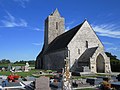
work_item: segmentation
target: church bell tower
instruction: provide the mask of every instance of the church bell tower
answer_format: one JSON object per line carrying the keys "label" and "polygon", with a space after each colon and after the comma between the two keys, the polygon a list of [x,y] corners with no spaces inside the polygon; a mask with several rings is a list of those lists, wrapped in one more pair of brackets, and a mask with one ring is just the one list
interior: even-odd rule
{"label": "church bell tower", "polygon": [[63,33],[64,33],[65,30],[64,19],[65,18],[61,17],[57,9],[50,15],[49,15],[45,21],[45,29],[44,36],[44,40],[45,50],[48,46],[55,38]]}

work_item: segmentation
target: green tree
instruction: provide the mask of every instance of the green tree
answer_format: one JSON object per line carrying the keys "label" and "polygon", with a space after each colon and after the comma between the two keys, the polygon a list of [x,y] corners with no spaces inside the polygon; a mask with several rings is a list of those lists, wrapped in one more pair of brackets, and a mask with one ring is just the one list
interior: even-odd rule
{"label": "green tree", "polygon": [[1,60],[0,61],[1,64],[6,64],[11,63],[10,60],[5,59],[3,59]]}
{"label": "green tree", "polygon": [[115,55],[110,54],[112,53],[106,52],[106,55],[111,58],[110,59],[111,68],[112,72],[120,72],[120,68],[119,70],[120,66],[120,60],[116,58],[118,57]]}

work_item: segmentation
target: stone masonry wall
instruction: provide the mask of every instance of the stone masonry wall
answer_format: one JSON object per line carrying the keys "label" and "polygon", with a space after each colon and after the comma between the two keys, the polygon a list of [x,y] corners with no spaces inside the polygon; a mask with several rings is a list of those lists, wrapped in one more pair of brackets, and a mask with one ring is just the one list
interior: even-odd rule
{"label": "stone masonry wall", "polygon": [[[85,21],[81,28],[79,30],[68,45],[68,49],[70,50],[70,64],[71,68],[73,64],[74,64],[75,60],[79,58],[87,48],[86,45],[86,40],[88,43],[88,48],[97,47],[98,46],[102,48],[103,48],[103,46],[99,39],[96,35],[94,31],[93,31],[91,27],[88,23],[89,22]],[[78,52],[78,48],[80,51],[80,55]]]}
{"label": "stone masonry wall", "polygon": [[59,51],[45,55],[44,57],[45,65],[45,69],[59,70],[63,68],[64,68],[64,60],[66,56],[66,53],[65,55],[66,51],[64,50],[60,51]]}
{"label": "stone masonry wall", "polygon": [[101,55],[103,56],[104,60],[103,64],[105,65],[105,71],[106,73],[111,72],[110,60],[109,56],[108,58],[107,56],[102,48],[98,47],[98,48],[90,60],[91,72],[92,72],[96,73],[97,71],[95,70],[97,70],[96,66],[96,62],[98,55],[102,54]]}
{"label": "stone masonry wall", "polygon": [[47,48],[48,44],[50,44],[55,38],[63,33],[64,33],[65,27],[64,22],[64,18],[59,15],[56,15],[56,12],[55,14],[49,15],[47,19],[45,21],[45,33],[44,37],[45,39],[44,40],[45,44],[45,48]]}

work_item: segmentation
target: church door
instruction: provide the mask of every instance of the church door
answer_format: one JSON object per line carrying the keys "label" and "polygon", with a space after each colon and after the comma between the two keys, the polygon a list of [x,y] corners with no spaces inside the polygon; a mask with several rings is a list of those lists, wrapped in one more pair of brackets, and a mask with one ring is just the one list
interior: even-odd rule
{"label": "church door", "polygon": [[104,73],[105,71],[105,61],[102,55],[100,53],[97,57],[96,62],[96,69],[97,73]]}

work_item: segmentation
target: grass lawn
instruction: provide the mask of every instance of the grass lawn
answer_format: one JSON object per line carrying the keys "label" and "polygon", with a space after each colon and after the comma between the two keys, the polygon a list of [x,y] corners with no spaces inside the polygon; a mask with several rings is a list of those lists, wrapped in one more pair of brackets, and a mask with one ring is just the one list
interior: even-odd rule
{"label": "grass lawn", "polygon": [[[11,64],[11,66],[25,66],[27,64]],[[0,67],[8,67],[9,64],[0,64]],[[34,64],[30,64],[30,67],[34,67],[35,65]]]}
{"label": "grass lawn", "polygon": [[95,78],[97,76],[72,76],[72,79],[82,79],[91,78]]}
{"label": "grass lawn", "polygon": [[[15,74],[19,74],[17,75],[24,77],[29,76],[33,76],[32,74],[38,73],[42,70],[38,70],[34,69],[35,70],[31,70],[28,72],[15,72]],[[9,71],[2,71],[1,70],[0,75],[6,75],[7,76],[11,74],[11,72]],[[36,77],[45,76],[50,77],[54,75],[40,75],[38,76],[34,76],[34,77],[38,78]]]}
{"label": "grass lawn", "polygon": [[[17,74],[24,77],[28,76],[32,76],[33,73],[39,72],[39,70],[31,70],[28,72],[14,72]],[[2,71],[1,70],[0,75],[7,75],[7,76],[11,74],[11,72],[9,71]]]}

